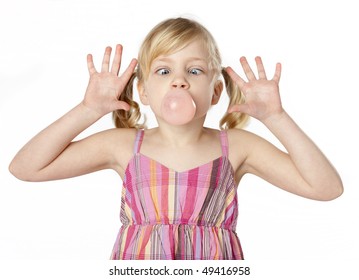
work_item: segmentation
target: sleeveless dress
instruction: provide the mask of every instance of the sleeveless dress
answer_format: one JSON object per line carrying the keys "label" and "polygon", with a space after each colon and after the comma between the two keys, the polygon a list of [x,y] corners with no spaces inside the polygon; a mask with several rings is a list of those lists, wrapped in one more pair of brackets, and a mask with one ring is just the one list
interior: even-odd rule
{"label": "sleeveless dress", "polygon": [[122,190],[120,219],[122,224],[111,255],[111,260],[122,259],[172,260],[176,259],[187,260],[224,260],[243,259],[243,255],[240,242],[235,231],[238,213],[237,200],[237,189],[234,178],[234,172],[228,157],[228,143],[226,131],[221,131],[219,137],[222,149],[222,156],[210,162],[186,171],[178,172],[140,153],[140,150],[144,135],[144,130],[138,130],[134,147],[134,154],[127,166]]}

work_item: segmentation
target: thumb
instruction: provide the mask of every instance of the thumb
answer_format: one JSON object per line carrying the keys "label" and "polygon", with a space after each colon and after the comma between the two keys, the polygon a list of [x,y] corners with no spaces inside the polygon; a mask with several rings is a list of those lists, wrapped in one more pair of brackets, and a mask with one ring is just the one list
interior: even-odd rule
{"label": "thumb", "polygon": [[248,114],[249,110],[249,108],[248,104],[237,104],[232,106],[228,109],[228,113],[239,112],[243,113]]}
{"label": "thumb", "polygon": [[113,106],[113,110],[111,111],[122,110],[128,111],[130,110],[130,106],[127,102],[121,101],[117,101]]}

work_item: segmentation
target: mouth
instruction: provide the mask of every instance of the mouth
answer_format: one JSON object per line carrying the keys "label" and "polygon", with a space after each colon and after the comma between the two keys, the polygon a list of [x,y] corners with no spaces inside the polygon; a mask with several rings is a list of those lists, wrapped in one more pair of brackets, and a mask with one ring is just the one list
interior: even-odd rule
{"label": "mouth", "polygon": [[167,122],[173,125],[183,125],[188,123],[194,118],[196,111],[196,105],[194,101],[188,91],[179,89],[175,89],[168,92],[165,96],[162,102],[161,107],[161,114],[163,119]]}

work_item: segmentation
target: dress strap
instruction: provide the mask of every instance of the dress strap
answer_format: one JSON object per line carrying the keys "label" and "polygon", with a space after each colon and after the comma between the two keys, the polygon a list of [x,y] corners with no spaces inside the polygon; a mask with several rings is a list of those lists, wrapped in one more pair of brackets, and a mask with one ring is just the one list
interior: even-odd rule
{"label": "dress strap", "polygon": [[229,148],[228,141],[227,130],[221,130],[220,133],[220,137],[222,152],[223,156],[228,157]]}
{"label": "dress strap", "polygon": [[141,145],[143,140],[144,135],[144,131],[143,129],[139,129],[136,134],[136,137],[134,145],[134,152],[135,154],[140,152]]}

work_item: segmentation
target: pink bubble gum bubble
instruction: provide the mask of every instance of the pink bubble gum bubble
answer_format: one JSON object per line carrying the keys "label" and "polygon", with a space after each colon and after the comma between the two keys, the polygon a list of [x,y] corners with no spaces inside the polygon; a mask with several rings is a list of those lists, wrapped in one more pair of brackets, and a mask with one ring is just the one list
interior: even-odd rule
{"label": "pink bubble gum bubble", "polygon": [[169,123],[173,125],[182,125],[190,122],[193,118],[196,112],[196,106],[191,96],[187,91],[183,90],[172,90],[167,93],[164,98],[161,105],[161,113],[164,120]]}

